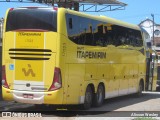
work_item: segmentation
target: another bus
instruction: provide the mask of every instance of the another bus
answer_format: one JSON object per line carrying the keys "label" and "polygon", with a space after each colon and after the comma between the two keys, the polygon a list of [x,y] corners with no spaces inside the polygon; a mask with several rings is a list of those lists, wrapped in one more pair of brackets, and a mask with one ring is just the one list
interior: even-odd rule
{"label": "another bus", "polygon": [[158,59],[157,68],[157,86],[158,84],[160,88],[160,55],[158,55]]}
{"label": "another bus", "polygon": [[63,105],[78,104],[82,104],[84,109],[88,109],[92,106],[101,106],[104,100],[109,98],[136,93],[139,97],[145,88],[146,78],[146,56],[143,38],[141,30],[137,25],[130,24],[107,17],[90,15],[62,8],[55,9],[51,8],[35,7],[25,7],[20,8],[12,8],[7,11],[5,21],[3,43],[2,85],[3,99],[6,100],[12,100],[23,103],[38,104],[58,104]]}

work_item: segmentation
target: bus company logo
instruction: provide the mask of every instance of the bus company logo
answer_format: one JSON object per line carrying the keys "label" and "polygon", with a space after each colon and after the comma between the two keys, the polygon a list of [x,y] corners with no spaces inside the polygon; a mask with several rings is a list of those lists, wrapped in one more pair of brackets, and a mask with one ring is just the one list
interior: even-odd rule
{"label": "bus company logo", "polygon": [[19,34],[17,35],[22,36],[41,36],[41,33],[31,33],[19,32]]}
{"label": "bus company logo", "polygon": [[106,52],[100,52],[86,51],[77,51],[77,58],[82,58],[95,59],[106,59]]}
{"label": "bus company logo", "polygon": [[106,59],[106,52],[98,51],[86,51],[84,47],[77,47],[77,58],[82,58],[95,59]]}
{"label": "bus company logo", "polygon": [[28,63],[28,68],[26,69],[27,68],[22,68],[22,71],[26,77],[30,75],[33,77],[37,76],[36,75],[31,67],[30,63],[29,65]]}

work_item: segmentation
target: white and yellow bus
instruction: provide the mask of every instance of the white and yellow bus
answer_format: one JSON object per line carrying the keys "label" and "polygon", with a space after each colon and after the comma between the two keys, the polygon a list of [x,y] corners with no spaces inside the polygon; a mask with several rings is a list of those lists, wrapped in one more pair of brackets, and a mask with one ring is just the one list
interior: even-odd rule
{"label": "white and yellow bus", "polygon": [[36,104],[61,104],[65,105],[74,104],[82,104],[85,109],[89,109],[92,105],[97,106],[101,106],[104,100],[104,99],[136,93],[140,95],[145,88],[146,78],[146,56],[143,38],[141,30],[137,25],[133,25],[110,18],[102,16],[94,16],[62,8],[55,9],[51,8],[35,7],[20,8],[12,8],[7,11],[4,26],[3,48],[2,79],[2,91],[4,100],[13,100],[18,102]]}

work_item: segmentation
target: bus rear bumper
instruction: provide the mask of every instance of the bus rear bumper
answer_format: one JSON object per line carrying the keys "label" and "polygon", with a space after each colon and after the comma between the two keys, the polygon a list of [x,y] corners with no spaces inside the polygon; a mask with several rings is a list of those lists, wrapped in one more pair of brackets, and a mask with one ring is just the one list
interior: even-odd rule
{"label": "bus rear bumper", "polygon": [[31,92],[26,91],[28,92],[20,91],[13,91],[13,99],[18,102],[24,103],[37,104],[43,104],[44,102],[44,95],[42,92],[38,92],[36,93],[34,92],[35,93]]}
{"label": "bus rear bumper", "polygon": [[17,102],[23,103],[36,104],[63,104],[63,100],[62,89],[56,90],[57,91],[42,92],[38,92],[24,91],[12,90],[2,87],[2,92],[4,101],[5,100],[13,100]]}

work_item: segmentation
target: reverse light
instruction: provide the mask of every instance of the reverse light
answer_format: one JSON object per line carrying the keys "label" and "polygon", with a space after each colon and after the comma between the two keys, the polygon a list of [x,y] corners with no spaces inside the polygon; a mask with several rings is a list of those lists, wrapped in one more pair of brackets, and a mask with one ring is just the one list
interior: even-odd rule
{"label": "reverse light", "polygon": [[55,67],[53,81],[51,87],[50,86],[49,91],[51,91],[59,89],[62,87],[62,81],[60,68]]}
{"label": "reverse light", "polygon": [[2,68],[2,86],[9,89],[9,86],[6,79],[6,72],[5,65],[3,65]]}

